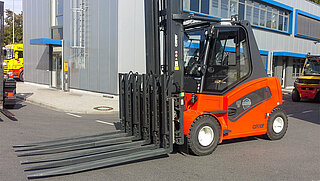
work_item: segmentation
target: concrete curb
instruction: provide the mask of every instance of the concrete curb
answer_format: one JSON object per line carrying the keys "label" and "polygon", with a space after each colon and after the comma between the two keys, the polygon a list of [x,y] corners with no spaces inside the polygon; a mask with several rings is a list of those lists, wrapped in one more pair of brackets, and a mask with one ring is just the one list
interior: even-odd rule
{"label": "concrete curb", "polygon": [[28,97],[22,97],[24,96],[16,95],[17,99],[19,99],[23,101],[25,101],[34,105],[35,105],[47,108],[51,110],[52,110],[60,112],[70,113],[83,114],[112,114],[119,113],[119,111],[112,110],[108,111],[94,111],[96,110],[88,111],[78,111],[70,110],[60,109],[54,106],[38,102],[31,99],[26,98]]}

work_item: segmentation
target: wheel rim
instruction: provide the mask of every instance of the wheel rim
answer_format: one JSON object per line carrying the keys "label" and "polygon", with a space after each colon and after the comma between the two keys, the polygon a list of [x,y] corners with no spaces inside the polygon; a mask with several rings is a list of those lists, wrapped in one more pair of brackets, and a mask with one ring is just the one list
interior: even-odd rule
{"label": "wheel rim", "polygon": [[202,127],[198,134],[198,140],[200,144],[200,145],[205,146],[209,146],[212,142],[214,138],[214,133],[212,128],[208,126],[203,126],[205,127]]}
{"label": "wheel rim", "polygon": [[274,120],[273,125],[273,129],[275,133],[280,133],[283,129],[284,125],[284,121],[282,117],[278,117]]}

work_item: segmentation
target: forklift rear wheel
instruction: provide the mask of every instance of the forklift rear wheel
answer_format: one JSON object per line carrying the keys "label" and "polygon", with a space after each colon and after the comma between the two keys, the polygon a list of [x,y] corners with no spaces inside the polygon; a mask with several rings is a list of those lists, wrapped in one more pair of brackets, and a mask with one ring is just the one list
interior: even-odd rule
{"label": "forklift rear wheel", "polygon": [[267,131],[267,137],[271,140],[278,140],[282,138],[285,134],[287,130],[288,124],[288,119],[286,114],[282,109],[278,108],[277,108],[273,110],[268,120]]}
{"label": "forklift rear wheel", "polygon": [[205,116],[199,116],[193,123],[190,128],[188,138],[188,146],[192,153],[199,156],[208,155],[212,153],[214,151],[218,144],[220,139],[220,133],[221,131],[220,126],[216,119],[211,116],[207,115],[203,115]]}
{"label": "forklift rear wheel", "polygon": [[301,98],[300,97],[298,90],[294,89],[292,92],[292,101],[295,102],[299,102]]}

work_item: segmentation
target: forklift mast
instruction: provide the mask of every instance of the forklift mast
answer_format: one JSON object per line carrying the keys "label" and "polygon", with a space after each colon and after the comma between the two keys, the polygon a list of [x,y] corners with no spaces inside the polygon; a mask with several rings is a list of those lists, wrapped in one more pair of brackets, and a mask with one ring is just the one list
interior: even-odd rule
{"label": "forklift mast", "polygon": [[[184,95],[183,85],[184,79],[183,39],[184,35],[183,19],[174,19],[175,15],[183,15],[183,0],[145,0],[145,9],[146,55],[146,70],[147,74],[159,75],[164,74],[169,77],[171,77],[170,84],[172,85],[168,91],[170,92],[172,101],[175,122],[174,141],[177,144],[184,144],[183,125],[183,115],[184,105],[183,103]],[[172,112],[169,116],[171,116]]]}

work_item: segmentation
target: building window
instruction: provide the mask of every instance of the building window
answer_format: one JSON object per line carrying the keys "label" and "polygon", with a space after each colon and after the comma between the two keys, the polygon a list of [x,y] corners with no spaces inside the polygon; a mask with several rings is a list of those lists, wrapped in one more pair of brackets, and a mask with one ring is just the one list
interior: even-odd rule
{"label": "building window", "polygon": [[288,28],[289,18],[290,11],[276,7],[270,5],[257,0],[256,1],[250,0],[184,0],[184,9],[188,11],[192,11],[209,15],[222,18],[229,18],[233,15],[238,15],[239,20],[248,20],[252,24],[256,26],[268,28],[285,32],[288,32]]}
{"label": "building window", "polygon": [[320,19],[315,19],[299,14],[298,13],[297,20],[297,25],[296,34],[299,35],[307,37],[318,40],[320,39]]}
{"label": "building window", "polygon": [[63,39],[63,0],[51,0],[51,34],[51,38],[56,39]]}
{"label": "building window", "polygon": [[62,26],[63,24],[63,0],[51,0],[51,10],[52,14],[51,12],[52,20],[52,26]]}

